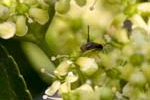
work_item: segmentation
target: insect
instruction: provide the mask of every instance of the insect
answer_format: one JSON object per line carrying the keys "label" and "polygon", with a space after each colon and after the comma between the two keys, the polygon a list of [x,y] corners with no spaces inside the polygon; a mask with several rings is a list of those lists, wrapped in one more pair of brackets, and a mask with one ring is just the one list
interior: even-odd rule
{"label": "insect", "polygon": [[90,50],[102,50],[103,49],[103,45],[101,45],[101,44],[90,41],[89,30],[89,24],[88,27],[88,33],[87,31],[88,34],[87,39],[87,43],[82,45],[80,48],[82,52],[84,52]]}
{"label": "insect", "polygon": [[128,19],[126,19],[123,24],[123,27],[130,33],[132,30],[132,22]]}

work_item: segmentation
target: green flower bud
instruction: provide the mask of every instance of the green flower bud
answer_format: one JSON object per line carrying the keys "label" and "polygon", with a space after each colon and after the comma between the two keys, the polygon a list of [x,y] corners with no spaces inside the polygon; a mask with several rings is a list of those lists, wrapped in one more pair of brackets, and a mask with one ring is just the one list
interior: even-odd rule
{"label": "green flower bud", "polygon": [[43,0],[38,0],[38,2],[41,8],[44,9],[48,9],[49,5]]}
{"label": "green flower bud", "polygon": [[150,65],[148,63],[144,63],[146,64],[143,64],[141,68],[143,73],[150,84]]}
{"label": "green flower bud", "polygon": [[133,86],[133,85],[128,82],[123,88],[122,91],[123,96],[129,97],[130,99],[131,100],[137,100],[137,98],[135,98],[139,95],[140,91],[140,88],[138,87]]}
{"label": "green flower bud", "polygon": [[86,0],[75,0],[75,1],[78,5],[82,7],[83,6],[86,4]]}
{"label": "green flower bud", "polygon": [[27,33],[28,29],[27,25],[26,24],[26,17],[22,16],[17,16],[16,21],[16,35],[19,36],[23,36]]}
{"label": "green flower bud", "polygon": [[129,61],[132,65],[137,66],[142,64],[144,60],[144,55],[136,53],[136,54],[131,55],[129,59]]}
{"label": "green flower bud", "polygon": [[9,16],[9,9],[6,7],[0,4],[0,20],[4,20],[8,18]]}
{"label": "green flower bud", "polygon": [[15,23],[10,21],[7,21],[0,24],[0,37],[4,39],[8,39],[14,36],[16,31],[16,27]]}
{"label": "green flower bud", "polygon": [[23,14],[27,13],[30,8],[30,6],[24,3],[20,3],[18,4],[16,9],[18,14]]}
{"label": "green flower bud", "polygon": [[54,72],[56,76],[60,77],[63,76],[68,75],[66,74],[70,71],[71,67],[72,61],[68,60],[61,62],[58,66]]}
{"label": "green flower bud", "polygon": [[129,45],[125,45],[122,50],[123,56],[129,57],[131,55],[135,52],[133,46]]}
{"label": "green flower bud", "polygon": [[70,7],[70,0],[61,0],[57,1],[55,5],[55,9],[58,13],[63,14],[67,13],[69,11]]}
{"label": "green flower bud", "polygon": [[95,73],[98,69],[98,66],[95,60],[96,59],[85,57],[82,57],[78,58],[76,62],[79,66],[81,71],[85,74],[87,75],[91,75]]}
{"label": "green flower bud", "polygon": [[48,22],[49,18],[49,16],[48,11],[38,8],[31,8],[29,11],[29,15],[37,22],[42,25],[43,25]]}
{"label": "green flower bud", "polygon": [[93,92],[93,90],[91,86],[87,84],[84,84],[82,85],[78,88],[75,90],[80,90],[88,92],[86,91],[90,92]]}
{"label": "green flower bud", "polygon": [[126,64],[125,66],[120,68],[121,75],[121,79],[122,78],[127,81],[128,81],[131,75],[134,70],[134,69],[131,64]]}
{"label": "green flower bud", "polygon": [[113,92],[110,88],[106,87],[100,87],[99,90],[100,96],[100,100],[113,100],[114,96]]}
{"label": "green flower bud", "polygon": [[49,96],[53,96],[57,91],[59,88],[61,84],[60,81],[54,81],[52,85],[45,91],[45,94]]}
{"label": "green flower bud", "polygon": [[137,5],[136,4],[132,5],[134,4],[130,5],[129,5],[124,9],[124,13],[129,16],[131,16],[135,14],[136,12],[137,14]]}
{"label": "green flower bud", "polygon": [[135,73],[131,74],[129,81],[132,85],[140,87],[143,87],[146,83],[146,79],[143,73],[141,72],[133,72]]}
{"label": "green flower bud", "polygon": [[115,34],[115,36],[114,36],[117,41],[121,43],[124,43],[125,44],[129,42],[129,40],[127,32],[125,29],[122,29],[118,30]]}
{"label": "green flower bud", "polygon": [[123,93],[122,94],[127,97],[130,97],[131,93],[134,87],[130,84],[128,83],[123,87],[122,91]]}

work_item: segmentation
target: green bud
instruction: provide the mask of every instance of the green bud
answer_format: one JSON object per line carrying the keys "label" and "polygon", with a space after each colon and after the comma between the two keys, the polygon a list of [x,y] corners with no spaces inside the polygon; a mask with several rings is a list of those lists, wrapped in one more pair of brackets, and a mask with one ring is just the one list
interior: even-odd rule
{"label": "green bud", "polygon": [[18,14],[23,14],[27,13],[30,8],[30,6],[24,3],[20,3],[18,4],[16,9]]}
{"label": "green bud", "polygon": [[125,66],[120,68],[121,75],[121,79],[122,78],[127,81],[128,81],[131,75],[134,70],[134,69],[131,64],[126,64]]}
{"label": "green bud", "polygon": [[123,88],[122,91],[123,93],[122,94],[127,97],[130,97],[132,91],[134,87],[130,84],[129,85],[129,81]]}
{"label": "green bud", "polygon": [[131,74],[129,81],[132,85],[140,87],[143,87],[146,83],[146,79],[143,73],[141,72],[133,72],[135,73]]}
{"label": "green bud", "polygon": [[96,59],[85,57],[82,57],[78,58],[76,62],[79,66],[81,71],[85,74],[87,75],[91,75],[95,73],[98,69],[98,66],[95,60]]}
{"label": "green bud", "polygon": [[56,76],[57,74],[58,77],[68,75],[66,74],[70,71],[71,67],[72,61],[68,60],[61,62],[58,66],[54,72]]}
{"label": "green bud", "polygon": [[57,91],[59,88],[61,84],[60,81],[54,81],[50,87],[45,91],[45,94],[49,96],[53,96]]}
{"label": "green bud", "polygon": [[137,14],[137,5],[136,4],[132,5],[134,4],[130,5],[129,5],[125,8],[124,13],[129,16],[131,16],[135,14],[136,12]]}
{"label": "green bud", "polygon": [[69,11],[70,7],[70,0],[61,0],[57,1],[55,5],[55,9],[58,13],[63,14],[67,13]]}
{"label": "green bud", "polygon": [[106,87],[100,87],[99,90],[100,96],[100,100],[113,100],[114,96],[113,92],[110,88]]}
{"label": "green bud", "polygon": [[14,36],[16,31],[16,27],[15,23],[10,21],[5,21],[7,22],[0,23],[0,37],[4,39],[8,39]]}
{"label": "green bud", "polygon": [[9,9],[6,7],[0,4],[0,20],[4,20],[8,18],[9,16]]}
{"label": "green bud", "polygon": [[123,21],[127,18],[126,17],[123,13],[120,13],[115,16],[114,17],[114,18],[111,24],[113,26],[116,28],[118,28],[122,27],[122,25]]}
{"label": "green bud", "polygon": [[86,0],[75,0],[75,1],[78,5],[82,7],[83,6],[86,4]]}
{"label": "green bud", "polygon": [[138,47],[141,46],[141,47],[145,45],[145,44],[149,42],[146,41],[146,31],[142,28],[134,28],[132,31],[130,38],[131,42],[132,40],[133,46],[132,48]]}
{"label": "green bud", "polygon": [[135,52],[133,47],[130,45],[125,45],[122,50],[123,56],[129,57],[131,55]]}
{"label": "green bud", "polygon": [[38,2],[41,8],[44,9],[48,9],[49,5],[43,0],[38,0]]}
{"label": "green bud", "polygon": [[38,8],[31,8],[29,11],[29,15],[37,22],[42,25],[43,25],[48,22],[49,18],[49,16],[48,11]]}
{"label": "green bud", "polygon": [[81,85],[78,89],[77,87],[77,90],[87,91],[85,92],[89,91],[87,92],[93,92],[93,90],[91,86],[87,84],[85,84]]}
{"label": "green bud", "polygon": [[132,65],[137,66],[142,64],[144,60],[144,55],[138,53],[134,53],[136,54],[131,55],[129,59],[129,61]]}
{"label": "green bud", "polygon": [[129,42],[129,37],[128,39],[127,31],[126,30],[122,28],[123,29],[119,29],[115,34],[115,36],[114,36],[117,41],[121,43],[125,44]]}
{"label": "green bud", "polygon": [[26,17],[25,17],[21,15],[22,16],[17,16],[16,21],[16,35],[19,36],[23,36],[27,33],[28,29],[28,28],[26,24]]}
{"label": "green bud", "polygon": [[144,63],[141,68],[143,73],[150,84],[150,65],[148,63]]}

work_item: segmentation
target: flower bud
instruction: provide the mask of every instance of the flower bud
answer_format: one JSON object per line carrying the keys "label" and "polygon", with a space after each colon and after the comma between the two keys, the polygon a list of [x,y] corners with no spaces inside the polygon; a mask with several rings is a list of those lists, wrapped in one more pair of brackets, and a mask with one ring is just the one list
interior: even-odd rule
{"label": "flower bud", "polygon": [[63,14],[67,13],[69,11],[70,7],[70,0],[60,0],[56,2],[55,9],[58,13]]}
{"label": "flower bud", "polygon": [[132,65],[137,66],[142,64],[144,60],[144,55],[138,53],[134,53],[136,54],[131,55],[129,59],[129,61]]}
{"label": "flower bud", "polygon": [[133,66],[130,64],[126,64],[125,66],[120,69],[121,73],[121,78],[122,78],[127,81],[129,80],[130,76],[134,70]]}
{"label": "flower bud", "polygon": [[9,9],[6,7],[0,4],[0,20],[4,20],[8,18],[9,16]]}
{"label": "flower bud", "polygon": [[49,18],[49,16],[48,11],[38,8],[31,8],[29,11],[29,15],[37,22],[42,25],[43,25],[48,22]]}
{"label": "flower bud", "polygon": [[143,73],[141,72],[134,72],[130,77],[129,81],[132,85],[140,87],[144,86],[146,83],[146,79]]}
{"label": "flower bud", "polygon": [[26,24],[26,17],[22,16],[17,16],[16,23],[16,35],[19,36],[23,36],[27,33],[28,29],[27,25]]}
{"label": "flower bud", "polygon": [[85,84],[81,85],[78,89],[77,87],[77,90],[87,91],[85,92],[89,91],[87,92],[93,92],[93,90],[91,86],[87,84]]}
{"label": "flower bud", "polygon": [[17,13],[19,14],[23,14],[27,13],[30,8],[30,6],[24,3],[19,3],[16,8]]}
{"label": "flower bud", "polygon": [[100,87],[99,90],[97,90],[100,94],[100,100],[113,100],[114,95],[112,90],[110,88],[106,87]]}
{"label": "flower bud", "polygon": [[82,57],[78,58],[76,62],[79,66],[81,71],[85,74],[87,75],[91,75],[95,73],[98,69],[98,66],[95,60],[96,59],[85,57]]}
{"label": "flower bud", "polygon": [[66,61],[61,62],[58,66],[54,72],[57,77],[58,75],[58,77],[67,75],[67,74],[69,71],[71,67],[72,62],[70,60],[66,60]]}
{"label": "flower bud", "polygon": [[75,1],[78,5],[82,7],[83,6],[86,4],[86,0],[75,0]]}
{"label": "flower bud", "polygon": [[53,83],[45,92],[45,94],[49,96],[53,96],[57,91],[59,88],[61,84],[60,81],[57,81],[53,82]]}
{"label": "flower bud", "polygon": [[150,65],[148,63],[144,63],[146,64],[143,64],[141,68],[143,73],[150,84]]}
{"label": "flower bud", "polygon": [[117,41],[121,43],[124,43],[125,44],[129,42],[129,37],[128,39],[127,31],[125,29],[122,29],[118,30],[115,34],[115,36],[114,36]]}
{"label": "flower bud", "polygon": [[7,22],[0,23],[0,37],[2,37],[4,39],[8,39],[14,36],[16,31],[16,27],[15,23],[14,23],[10,21],[5,21]]}

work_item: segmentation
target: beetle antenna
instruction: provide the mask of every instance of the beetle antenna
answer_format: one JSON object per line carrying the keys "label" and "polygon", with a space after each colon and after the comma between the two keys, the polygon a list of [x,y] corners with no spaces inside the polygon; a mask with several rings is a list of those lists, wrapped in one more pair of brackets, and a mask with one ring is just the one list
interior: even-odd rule
{"label": "beetle antenna", "polygon": [[90,29],[88,28],[90,28],[88,24],[87,29],[87,34],[88,32],[87,37],[87,42],[90,42],[90,37],[89,33]]}

